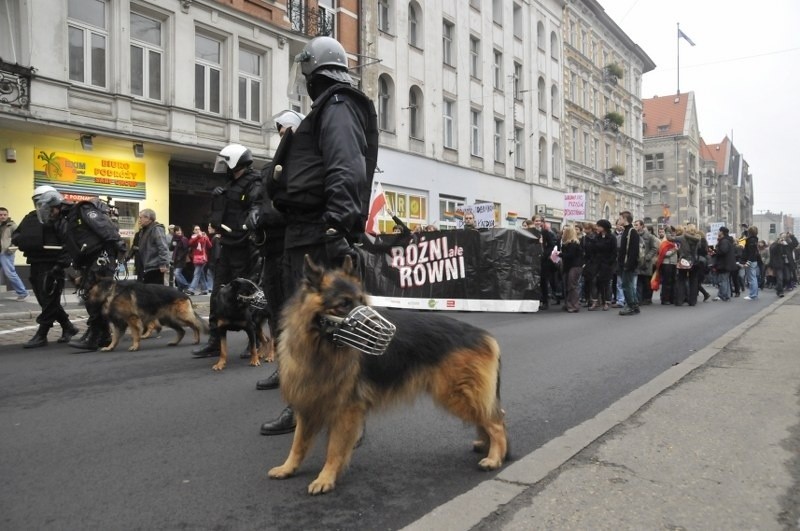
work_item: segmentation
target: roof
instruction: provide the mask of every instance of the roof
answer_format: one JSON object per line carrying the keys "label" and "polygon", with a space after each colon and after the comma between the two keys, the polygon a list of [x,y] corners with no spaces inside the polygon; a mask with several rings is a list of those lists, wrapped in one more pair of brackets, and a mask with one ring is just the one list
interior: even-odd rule
{"label": "roof", "polygon": [[650,138],[683,135],[689,99],[689,93],[652,98],[642,100],[643,108],[644,138]]}
{"label": "roof", "polygon": [[719,144],[706,144],[702,142],[708,153],[705,151],[700,151],[704,160],[712,160],[715,162],[717,174],[721,175],[726,173],[726,165],[729,149],[728,149],[730,141],[727,134]]}

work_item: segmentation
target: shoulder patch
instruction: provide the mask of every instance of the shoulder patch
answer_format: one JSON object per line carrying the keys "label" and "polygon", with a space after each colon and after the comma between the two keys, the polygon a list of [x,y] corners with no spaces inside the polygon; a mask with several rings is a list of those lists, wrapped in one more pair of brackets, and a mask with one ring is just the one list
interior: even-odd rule
{"label": "shoulder patch", "polygon": [[87,213],[87,216],[92,219],[94,219],[98,217],[98,212],[94,210],[91,210],[91,211]]}

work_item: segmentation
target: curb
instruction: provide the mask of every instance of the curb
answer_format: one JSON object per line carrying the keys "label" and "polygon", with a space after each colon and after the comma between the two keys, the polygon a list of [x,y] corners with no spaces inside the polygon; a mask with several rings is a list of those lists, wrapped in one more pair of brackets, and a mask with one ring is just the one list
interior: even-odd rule
{"label": "curb", "polygon": [[696,369],[704,365],[718,353],[745,333],[748,329],[795,296],[795,292],[788,296],[777,300],[693,354],[679,364],[671,367],[645,384],[620,399],[594,417],[568,430],[560,436],[548,442],[533,452],[515,461],[492,479],[483,482],[474,488],[436,508],[426,515],[405,527],[402,531],[424,531],[435,529],[442,531],[471,529],[480,524],[487,518],[502,512],[504,507],[526,491],[540,487],[539,483],[587,447],[611,430],[626,421],[659,395],[677,384],[685,377]]}

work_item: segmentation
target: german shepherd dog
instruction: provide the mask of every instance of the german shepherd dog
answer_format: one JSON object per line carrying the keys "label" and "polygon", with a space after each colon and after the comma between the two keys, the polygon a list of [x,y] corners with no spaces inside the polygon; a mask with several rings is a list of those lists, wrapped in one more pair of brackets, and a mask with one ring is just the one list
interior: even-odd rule
{"label": "german shepherd dog", "polygon": [[189,327],[194,333],[194,344],[199,343],[201,331],[208,333],[208,327],[204,320],[197,314],[188,296],[173,287],[151,284],[146,284],[136,281],[118,281],[106,279],[100,281],[89,289],[87,302],[101,306],[103,316],[107,318],[111,326],[112,342],[101,351],[113,351],[117,346],[126,329],[130,328],[133,343],[128,350],[133,351],[139,350],[143,332],[155,323],[170,327],[176,331],[178,337],[168,344],[172,346],[177,345],[185,335],[184,327]]}
{"label": "german shepherd dog", "polygon": [[[259,366],[262,358],[269,362],[274,361],[274,345],[272,340],[267,338],[264,332],[264,326],[270,318],[270,314],[260,288],[252,281],[242,278],[237,278],[228,284],[222,286],[217,293],[217,329],[220,335],[220,358],[211,368],[219,371],[225,368],[228,358],[227,331],[245,331],[248,338],[248,350],[250,354],[250,366]],[[263,301],[260,305],[257,300]]]}
{"label": "german shepherd dog", "polygon": [[327,316],[344,317],[356,307],[367,304],[367,295],[353,272],[351,259],[347,258],[341,270],[324,270],[316,266],[306,257],[303,283],[282,311],[280,340],[277,345],[282,396],[294,408],[297,424],[290,453],[283,465],[270,469],[267,476],[276,479],[288,478],[297,471],[310,449],[315,436],[324,428],[328,431],[327,454],[324,466],[317,477],[308,487],[308,492],[315,495],[330,492],[349,462],[354,446],[362,433],[366,412],[402,401],[410,401],[423,392],[429,393],[435,402],[457,417],[477,427],[477,440],[473,442],[473,450],[486,456],[477,463],[481,470],[494,470],[502,465],[507,453],[507,438],[503,411],[499,396],[500,374],[500,351],[496,340],[487,332],[465,323],[434,313],[423,314],[381,309],[380,314],[397,328],[395,334],[383,355],[367,355],[353,348],[334,345],[322,324]]}

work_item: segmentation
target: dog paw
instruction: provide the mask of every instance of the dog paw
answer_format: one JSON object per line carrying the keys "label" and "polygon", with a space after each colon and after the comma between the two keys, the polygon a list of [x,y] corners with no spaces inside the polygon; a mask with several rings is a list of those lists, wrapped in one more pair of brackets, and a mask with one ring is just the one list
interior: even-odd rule
{"label": "dog paw", "polygon": [[224,369],[226,365],[225,363],[219,362],[212,366],[212,369],[216,371],[220,371]]}
{"label": "dog paw", "polygon": [[260,360],[256,359],[255,361],[251,360],[249,364],[251,366],[260,366],[261,364]]}
{"label": "dog paw", "polygon": [[139,346],[133,346],[133,345],[127,349],[129,350],[127,351],[137,351],[139,350]]}
{"label": "dog paw", "polygon": [[478,464],[479,468],[485,471],[494,470],[500,468],[502,464],[502,461],[493,459],[487,457],[481,460]]}
{"label": "dog paw", "polygon": [[275,467],[268,471],[268,477],[272,479],[285,479],[293,475],[293,471],[287,467],[283,466]]}
{"label": "dog paw", "polygon": [[328,480],[322,480],[318,478],[310,484],[308,488],[308,494],[315,495],[324,494],[334,490],[335,486],[335,482]]}
{"label": "dog paw", "polygon": [[100,348],[100,351],[104,352],[108,352],[113,350],[113,348],[109,346],[104,347]]}

